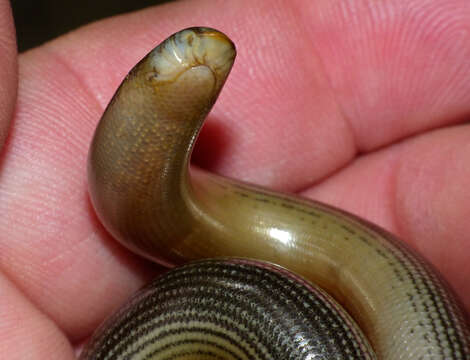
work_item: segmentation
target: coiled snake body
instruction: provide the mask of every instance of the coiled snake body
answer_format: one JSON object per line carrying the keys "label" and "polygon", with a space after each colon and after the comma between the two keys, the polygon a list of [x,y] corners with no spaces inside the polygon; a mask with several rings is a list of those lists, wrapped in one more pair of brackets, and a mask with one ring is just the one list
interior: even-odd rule
{"label": "coiled snake body", "polygon": [[[172,35],[150,53],[132,69],[110,102],[97,128],[89,153],[88,171],[91,200],[100,219],[111,234],[131,250],[163,264],[175,265],[202,258],[235,257],[195,262],[171,271],[148,286],[131,299],[129,303],[100,327],[82,353],[81,359],[365,359],[470,359],[470,331],[465,313],[438,273],[418,255],[381,228],[340,210],[312,201],[270,191],[217,176],[198,169],[188,169],[191,150],[204,119],[214,103],[231,69],[235,56],[235,46],[224,34],[209,28],[189,28]],[[364,333],[365,338],[336,302],[316,286],[327,291],[336,301],[342,304]]]}

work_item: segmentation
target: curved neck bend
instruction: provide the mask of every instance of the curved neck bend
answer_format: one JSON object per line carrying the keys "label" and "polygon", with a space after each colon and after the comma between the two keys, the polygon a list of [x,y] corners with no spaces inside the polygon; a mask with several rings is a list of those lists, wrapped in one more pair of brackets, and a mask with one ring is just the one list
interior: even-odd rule
{"label": "curved neck bend", "polygon": [[[400,245],[387,233],[351,215],[321,204],[271,192],[197,171],[188,176],[188,163],[192,147],[203,120],[213,104],[231,67],[235,53],[232,43],[219,33],[205,29],[181,31],[175,38],[171,37],[136,66],[123,83],[107,109],[96,131],[89,155],[89,181],[91,199],[101,220],[109,231],[126,246],[143,255],[163,263],[174,263],[202,257],[234,256],[256,258],[276,263],[306,277],[332,293],[364,328],[381,359],[393,359],[404,351],[400,343],[413,344],[412,358],[459,359],[468,354],[470,332],[464,313],[434,271],[419,258]],[[444,357],[446,352],[456,355]]]}
{"label": "curved neck bend", "polygon": [[188,165],[192,147],[204,120],[218,96],[234,61],[235,49],[232,42],[224,35],[212,29],[197,28],[185,30],[170,37],[139,62],[125,79],[109,104],[96,130],[89,154],[88,171],[91,200],[101,221],[112,235],[135,252],[163,263],[169,261],[159,258],[171,245],[172,240],[183,239],[192,231],[192,221],[185,204]]}

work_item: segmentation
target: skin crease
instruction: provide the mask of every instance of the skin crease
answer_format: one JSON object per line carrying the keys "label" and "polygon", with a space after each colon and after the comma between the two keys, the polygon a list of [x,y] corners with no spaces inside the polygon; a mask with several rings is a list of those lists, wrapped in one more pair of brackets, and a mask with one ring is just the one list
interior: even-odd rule
{"label": "skin crease", "polygon": [[[98,223],[87,198],[86,155],[93,130],[104,108],[125,73],[156,44],[175,31],[191,25],[210,25],[227,33],[237,44],[239,54],[230,78],[202,134],[196,150],[195,162],[211,171],[279,189],[301,193],[348,210],[381,225],[412,244],[441,270],[470,310],[469,263],[470,259],[468,167],[470,130],[466,124],[470,108],[470,40],[470,7],[467,1],[434,0],[409,2],[396,1],[380,2],[326,0],[309,3],[301,1],[258,2],[224,1],[225,10],[212,1],[179,2],[94,24],[20,56],[19,94],[12,130],[0,159],[0,213],[8,215],[0,217],[0,319],[0,352],[14,359],[73,359],[73,351],[106,315],[159,270],[115,244]],[[11,104],[14,93],[4,91],[7,82],[2,79],[1,104]]]}

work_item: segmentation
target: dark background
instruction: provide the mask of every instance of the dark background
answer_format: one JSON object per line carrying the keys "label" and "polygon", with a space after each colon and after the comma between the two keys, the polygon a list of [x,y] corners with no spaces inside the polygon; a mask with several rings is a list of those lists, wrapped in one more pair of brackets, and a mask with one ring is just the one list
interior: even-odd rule
{"label": "dark background", "polygon": [[16,27],[19,52],[23,51],[36,46],[87,23],[103,18],[144,8],[150,6],[170,1],[172,0],[80,0],[76,1],[58,0],[11,0]]}

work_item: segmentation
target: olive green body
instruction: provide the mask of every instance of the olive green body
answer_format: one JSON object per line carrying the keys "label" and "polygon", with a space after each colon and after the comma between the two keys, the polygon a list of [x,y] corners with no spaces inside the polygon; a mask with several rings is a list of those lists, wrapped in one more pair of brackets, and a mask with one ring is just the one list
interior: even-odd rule
{"label": "olive green body", "polygon": [[112,235],[131,250],[163,264],[179,264],[195,259],[231,256],[265,260],[282,266],[319,285],[343,305],[363,330],[380,359],[470,359],[470,332],[466,315],[441,277],[429,264],[386,231],[355,216],[317,202],[273,192],[188,167],[192,148],[204,119],[214,103],[228,75],[235,57],[235,47],[226,36],[212,29],[192,28],[173,35],[155,49],[132,70],[118,90],[99,123],[90,150],[88,167],[91,199],[100,219]]}

